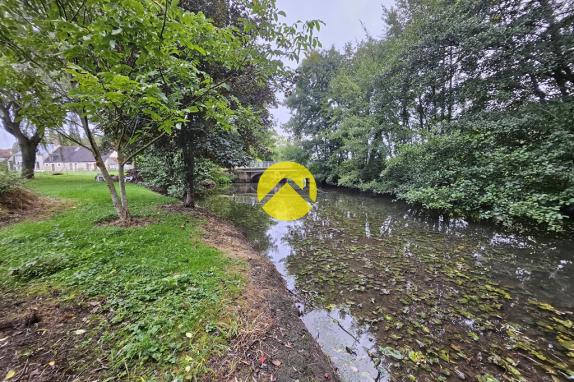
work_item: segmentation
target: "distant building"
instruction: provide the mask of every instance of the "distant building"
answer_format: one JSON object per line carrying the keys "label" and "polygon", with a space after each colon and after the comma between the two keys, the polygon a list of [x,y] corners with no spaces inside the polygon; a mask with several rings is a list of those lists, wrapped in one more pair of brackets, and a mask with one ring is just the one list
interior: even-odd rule
{"label": "distant building", "polygon": [[[35,167],[35,171],[42,171],[43,167],[44,160],[54,148],[58,146],[51,144],[39,144],[37,151]],[[15,171],[20,171],[22,168],[22,155],[20,151],[15,151],[12,155],[8,160],[8,165],[10,170]]]}
{"label": "distant building", "polygon": [[[119,166],[117,159],[117,153],[118,152],[114,151],[112,153],[108,154],[104,154],[102,158],[108,170],[118,170]],[[130,168],[132,167],[128,165],[126,165],[126,166],[126,170]]]}
{"label": "distant building", "polygon": [[0,163],[7,163],[10,158],[12,155],[12,150],[10,149],[0,149]]}
{"label": "distant building", "polygon": [[44,161],[42,170],[54,172],[71,171],[96,171],[97,169],[95,158],[90,150],[80,146],[58,146],[48,155]]}
{"label": "distant building", "polygon": [[[96,164],[95,158],[91,151],[83,147],[79,146],[41,145],[38,149],[35,168],[36,171],[57,172],[92,171],[98,171]],[[117,151],[106,154],[102,154],[102,158],[108,170],[113,171],[118,171]],[[9,168],[14,171],[20,171],[22,167],[22,157],[20,152],[17,152],[8,159]],[[127,170],[134,167],[126,164],[125,169]]]}

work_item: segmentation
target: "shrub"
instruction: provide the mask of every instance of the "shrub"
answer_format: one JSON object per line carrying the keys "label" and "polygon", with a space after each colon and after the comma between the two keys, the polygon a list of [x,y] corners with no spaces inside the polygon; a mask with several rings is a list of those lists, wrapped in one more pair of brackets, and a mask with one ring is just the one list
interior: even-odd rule
{"label": "shrub", "polygon": [[5,166],[0,166],[0,195],[8,192],[13,190],[21,185],[21,180],[16,173],[9,171]]}
{"label": "shrub", "polygon": [[[176,198],[183,198],[185,191],[185,167],[183,161],[181,150],[169,151],[159,151],[149,152],[138,158],[138,169],[144,181],[145,185],[152,189]],[[198,159],[195,164],[195,192],[197,196],[203,196],[209,193],[212,189],[208,187],[204,187],[206,180],[213,182],[219,187],[227,186],[230,182],[230,178],[221,167],[206,159]]]}
{"label": "shrub", "polygon": [[498,113],[485,114],[469,119],[452,122],[449,134],[433,137],[424,143],[404,146],[399,155],[391,160],[383,174],[382,188],[393,192],[401,199],[440,211],[482,219],[489,219],[509,226],[529,221],[555,231],[563,230],[568,212],[574,205],[574,133],[571,122],[574,118],[574,102],[544,105],[528,105],[517,110]]}

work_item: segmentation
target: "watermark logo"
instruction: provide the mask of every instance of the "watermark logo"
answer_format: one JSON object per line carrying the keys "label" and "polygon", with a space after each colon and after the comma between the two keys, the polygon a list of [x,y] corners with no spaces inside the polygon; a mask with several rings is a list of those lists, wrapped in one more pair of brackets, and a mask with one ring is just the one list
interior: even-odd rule
{"label": "watermark logo", "polygon": [[310,212],[317,197],[317,188],[315,180],[313,176],[309,170],[300,164],[293,162],[280,162],[270,166],[261,176],[257,188],[257,199],[263,206],[263,210],[269,215],[277,220],[288,221],[292,221],[302,218]]}

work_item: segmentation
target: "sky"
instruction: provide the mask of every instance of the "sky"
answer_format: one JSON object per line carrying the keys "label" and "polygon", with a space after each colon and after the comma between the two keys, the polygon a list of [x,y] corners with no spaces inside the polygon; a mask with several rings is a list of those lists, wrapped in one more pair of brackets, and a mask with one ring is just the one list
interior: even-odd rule
{"label": "sky", "polygon": [[3,127],[0,127],[0,149],[11,148],[14,141],[13,137],[4,130]]}
{"label": "sky", "polygon": [[[277,8],[285,11],[287,15],[286,21],[291,23],[301,20],[320,19],[325,23],[317,35],[322,44],[322,49],[328,49],[332,46],[341,50],[347,42],[356,43],[365,38],[365,29],[373,38],[381,38],[384,33],[384,24],[382,20],[382,6],[390,7],[394,4],[394,0],[277,0]],[[277,108],[271,110],[278,131],[283,134],[281,126],[289,120],[290,114],[289,109],[281,105]],[[278,95],[278,100],[282,100],[282,95]]]}
{"label": "sky", "polygon": [[[318,36],[325,50],[333,46],[338,49],[342,49],[347,42],[355,43],[365,38],[365,28],[371,37],[380,38],[384,32],[384,27],[382,19],[382,5],[389,6],[393,5],[393,0],[277,0],[277,7],[287,13],[286,21],[292,23],[301,20],[320,19],[326,24],[322,26]],[[289,120],[289,110],[282,105],[277,108],[271,110],[278,128]],[[0,148],[10,148],[16,140],[0,126]],[[278,95],[278,99],[282,100],[282,95]]]}

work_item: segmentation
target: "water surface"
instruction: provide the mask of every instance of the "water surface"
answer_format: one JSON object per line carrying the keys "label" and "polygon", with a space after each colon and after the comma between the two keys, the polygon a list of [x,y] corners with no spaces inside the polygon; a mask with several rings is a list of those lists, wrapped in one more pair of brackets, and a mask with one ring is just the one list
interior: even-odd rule
{"label": "water surface", "polygon": [[234,220],[263,253],[271,259],[284,278],[287,286],[297,297],[302,320],[337,368],[343,381],[448,381],[452,380],[505,381],[556,381],[573,379],[574,342],[573,338],[574,282],[574,241],[566,237],[552,238],[508,233],[495,227],[429,216],[389,199],[331,190],[321,190],[312,212],[303,219],[290,223],[274,221],[261,212],[256,203],[254,186],[244,185],[231,191],[230,201],[220,213]]}

